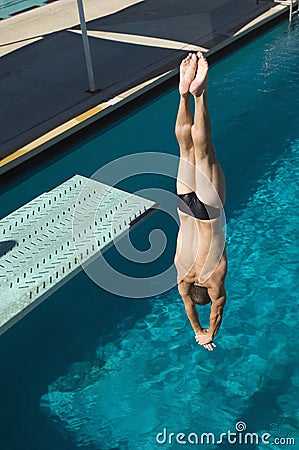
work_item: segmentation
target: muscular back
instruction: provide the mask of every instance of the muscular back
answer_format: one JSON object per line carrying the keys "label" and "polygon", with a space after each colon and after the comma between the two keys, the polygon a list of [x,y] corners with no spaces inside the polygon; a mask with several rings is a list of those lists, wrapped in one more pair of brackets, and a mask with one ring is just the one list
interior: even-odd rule
{"label": "muscular back", "polygon": [[214,277],[218,277],[222,271],[225,278],[226,270],[225,239],[222,229],[221,218],[205,221],[199,220],[178,211],[180,222],[180,227],[177,240],[177,246],[175,259],[175,263],[178,274],[178,282],[183,280],[189,283],[193,283],[208,287],[206,285],[209,279],[210,283]]}

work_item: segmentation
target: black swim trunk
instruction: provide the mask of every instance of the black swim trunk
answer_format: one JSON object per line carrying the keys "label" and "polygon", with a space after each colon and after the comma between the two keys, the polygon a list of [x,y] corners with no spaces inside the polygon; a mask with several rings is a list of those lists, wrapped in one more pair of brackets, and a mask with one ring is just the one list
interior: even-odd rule
{"label": "black swim trunk", "polygon": [[220,216],[220,209],[205,204],[199,200],[195,192],[190,193],[178,195],[178,207],[180,211],[184,213],[194,217],[201,220],[209,220],[214,219]]}

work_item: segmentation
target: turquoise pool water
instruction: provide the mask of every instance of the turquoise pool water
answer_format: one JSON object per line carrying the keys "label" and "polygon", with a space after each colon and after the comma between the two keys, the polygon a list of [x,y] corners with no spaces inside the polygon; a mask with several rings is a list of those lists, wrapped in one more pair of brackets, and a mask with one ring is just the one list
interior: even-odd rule
{"label": "turquoise pool water", "polygon": [[[116,297],[100,289],[82,272],[2,337],[0,341],[1,450],[73,450],[79,448],[91,450],[149,450],[155,448],[183,448],[181,443],[169,443],[169,433],[193,433],[186,448],[196,448],[195,435],[212,432],[217,441],[221,433],[233,432],[237,422],[245,422],[248,432],[257,433],[260,439],[249,447],[256,449],[270,448],[261,438],[263,433],[272,434],[270,439],[291,437],[297,441],[297,445],[276,444],[274,448],[297,448],[299,440],[298,390],[299,386],[296,269],[298,265],[296,214],[298,207],[297,187],[299,142],[298,129],[298,23],[289,31],[285,23],[213,66],[210,72],[210,104],[215,145],[226,176],[228,194],[226,211],[229,266],[227,282],[228,300],[223,324],[217,340],[218,348],[211,354],[196,346],[176,288],[150,299],[136,300]],[[47,166],[29,173],[4,192],[0,198],[2,216],[76,173],[91,176],[100,166],[125,154],[151,151],[177,153],[173,129],[178,98],[175,90],[170,90],[108,129],[93,136]],[[162,228],[168,239],[166,249],[152,270],[158,270],[172,263],[177,225],[168,215],[160,211],[149,218],[131,233],[132,241],[140,250],[148,248],[148,236],[151,230]],[[151,174],[124,180],[120,187],[133,191],[151,186],[174,191],[174,179]],[[123,269],[123,261],[113,247],[106,256],[119,270]],[[233,444],[225,437],[220,448],[246,448],[238,433],[239,443]],[[139,276],[146,276],[148,269],[141,265]],[[203,320],[208,320],[208,309],[202,308]],[[200,448],[217,448],[211,443]],[[165,428],[168,434],[163,445]],[[128,264],[127,271],[136,269]]]}

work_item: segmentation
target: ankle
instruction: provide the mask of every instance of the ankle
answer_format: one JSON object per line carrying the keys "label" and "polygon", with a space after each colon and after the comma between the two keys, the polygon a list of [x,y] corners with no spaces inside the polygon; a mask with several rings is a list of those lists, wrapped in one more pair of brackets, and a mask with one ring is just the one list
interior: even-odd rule
{"label": "ankle", "polygon": [[204,87],[203,88],[199,90],[194,92],[194,93],[191,92],[192,96],[193,94],[194,99],[200,98],[203,99],[207,92],[207,88],[205,87]]}
{"label": "ankle", "polygon": [[183,94],[181,93],[180,92],[180,97],[184,100],[189,100],[190,94],[189,92]]}

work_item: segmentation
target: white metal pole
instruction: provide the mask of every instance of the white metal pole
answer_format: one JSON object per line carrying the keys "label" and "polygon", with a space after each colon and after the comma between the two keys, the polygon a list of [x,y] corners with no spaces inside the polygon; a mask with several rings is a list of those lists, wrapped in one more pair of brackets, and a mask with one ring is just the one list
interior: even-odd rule
{"label": "white metal pole", "polygon": [[96,91],[94,75],[91,56],[89,43],[88,39],[87,30],[83,5],[82,0],[77,0],[79,15],[80,19],[80,23],[82,34],[83,44],[85,57],[88,76],[89,82],[89,90],[90,92],[94,92]]}

